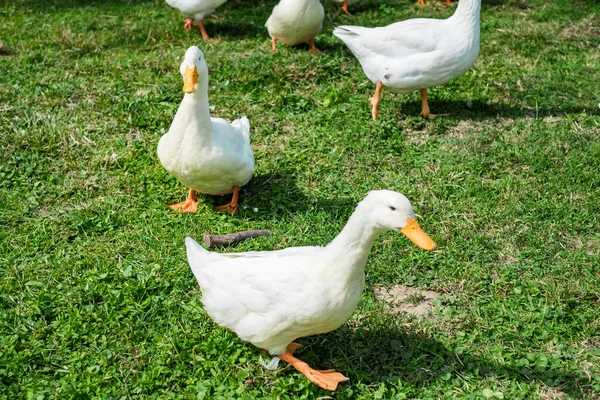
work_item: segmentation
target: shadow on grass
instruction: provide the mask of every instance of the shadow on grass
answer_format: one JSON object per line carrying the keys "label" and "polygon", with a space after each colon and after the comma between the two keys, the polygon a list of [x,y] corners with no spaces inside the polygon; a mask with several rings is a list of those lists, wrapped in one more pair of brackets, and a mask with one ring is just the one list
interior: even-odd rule
{"label": "shadow on grass", "polygon": [[[437,100],[430,98],[429,103],[432,113],[440,114],[449,113],[442,118],[461,120],[484,120],[493,119],[499,117],[516,119],[537,117],[541,118],[549,116],[560,116],[568,114],[579,114],[585,112],[591,115],[598,114],[598,110],[591,104],[587,107],[565,104],[558,107],[544,107],[534,108],[518,105],[512,105],[475,100],[470,102]],[[407,116],[417,115],[421,112],[420,102],[411,102],[400,110],[400,114]]]}
{"label": "shadow on grass", "polygon": [[[424,386],[431,385],[440,380],[460,379],[490,377],[500,380],[514,380],[524,383],[542,383],[578,398],[592,396],[590,381],[587,376],[572,373],[548,366],[535,366],[535,361],[526,366],[519,366],[512,363],[500,363],[470,354],[466,351],[448,348],[443,344],[425,335],[396,328],[379,327],[372,329],[357,329],[353,331],[343,327],[329,334],[299,339],[306,347],[298,354],[301,359],[316,368],[335,368],[350,378],[350,383],[340,387],[340,393],[343,397],[345,389],[357,383],[370,384],[408,382],[416,386]],[[340,354],[329,361],[316,355],[331,354]]]}
{"label": "shadow on grass", "polygon": [[[280,220],[285,214],[301,213],[317,209],[334,215],[341,214],[350,216],[357,203],[349,199],[337,199],[325,200],[313,197],[307,197],[297,185],[294,171],[285,170],[254,176],[250,182],[240,190],[242,208],[237,212],[257,221]],[[214,196],[214,204],[224,204],[230,200],[230,196]],[[244,205],[260,205],[257,213],[250,209],[243,210]]]}
{"label": "shadow on grass", "polygon": [[[332,15],[326,15],[326,18],[331,17],[331,22],[341,16],[350,19],[354,16],[359,14],[381,9],[382,7],[392,7],[395,13],[400,14],[400,11],[412,8],[416,6],[417,0],[411,0],[400,2],[396,0],[387,0],[363,1],[365,0],[351,2],[348,8],[352,16],[348,16],[341,11],[341,0],[340,3],[330,1],[321,1],[327,13]],[[345,23],[339,23],[339,20],[335,25],[355,25],[351,22]]]}
{"label": "shadow on grass", "polygon": [[[219,23],[215,21],[211,21],[209,17],[205,22],[206,28],[211,36],[227,39],[253,38],[264,35],[268,38],[266,35],[266,28],[251,23],[229,20]],[[198,36],[199,42],[201,39],[200,34]],[[197,29],[194,30],[198,33]]]}
{"label": "shadow on grass", "polygon": [[45,11],[58,11],[73,8],[83,7],[88,8],[90,7],[95,8],[126,7],[140,4],[141,3],[157,3],[157,0],[46,0],[22,0],[20,1],[16,1],[10,6],[23,9],[33,9],[38,8]]}
{"label": "shadow on grass", "polygon": [[[347,48],[344,43],[340,41],[328,42],[320,39],[318,35],[315,41],[315,45],[319,51],[324,54],[316,54],[315,57],[322,56],[325,54],[335,54],[340,52]],[[291,47],[295,50],[299,52],[309,52],[310,47],[308,42],[293,46]],[[282,47],[287,45],[277,41],[277,48]],[[270,44],[270,38],[266,32],[265,28],[265,40],[268,40]]]}

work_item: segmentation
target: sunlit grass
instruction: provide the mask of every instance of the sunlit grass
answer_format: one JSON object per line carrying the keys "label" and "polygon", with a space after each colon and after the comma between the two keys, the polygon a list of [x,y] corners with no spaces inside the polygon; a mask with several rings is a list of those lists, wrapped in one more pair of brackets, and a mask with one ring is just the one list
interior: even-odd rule
{"label": "sunlit grass", "polygon": [[[317,44],[324,54],[309,55],[307,46],[281,47],[273,55],[264,24],[275,2],[252,0],[225,3],[205,24],[210,35],[223,37],[218,45],[202,43],[199,33],[182,31],[183,17],[161,1],[16,0],[0,4],[0,136],[3,149],[0,159],[0,398],[315,398],[328,395],[290,367],[268,372],[258,362],[260,351],[212,322],[201,307],[199,290],[185,259],[184,238],[249,229],[271,229],[274,235],[242,243],[234,250],[263,250],[328,243],[340,230],[356,204],[372,188],[402,191],[412,200],[422,226],[441,247],[433,253],[424,252],[397,233],[387,233],[375,245],[367,266],[367,290],[352,320],[333,333],[302,339],[301,358],[317,368],[335,368],[350,378],[334,398],[595,398],[600,396],[600,232],[600,78],[600,9],[595,0],[529,1],[530,9],[522,10],[513,0],[483,2],[480,59],[468,73],[430,92],[431,112],[451,114],[431,121],[419,118],[419,94],[396,95],[384,90],[377,123],[371,120],[368,100],[374,88],[343,44],[330,33],[339,24],[377,26],[412,17],[447,17],[454,11],[439,0],[428,0],[427,7],[416,7],[416,0],[357,1],[351,6],[352,18],[339,14],[336,3],[325,2],[327,16]],[[209,97],[216,116],[234,119],[246,114],[250,120],[257,167],[255,178],[241,191],[241,208],[235,216],[213,213],[212,206],[226,200],[203,195],[197,215],[180,215],[163,206],[184,199],[187,190],[163,170],[156,156],[157,139],[167,130],[182,97],[179,61],[192,43],[203,49],[210,71]],[[369,289],[376,284],[388,286],[400,284],[443,293],[431,317],[421,320],[391,312]]]}

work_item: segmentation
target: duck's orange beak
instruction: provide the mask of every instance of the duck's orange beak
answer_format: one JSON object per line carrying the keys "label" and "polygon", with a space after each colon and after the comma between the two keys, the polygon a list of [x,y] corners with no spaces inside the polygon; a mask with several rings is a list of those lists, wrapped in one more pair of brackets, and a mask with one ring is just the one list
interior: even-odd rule
{"label": "duck's orange beak", "polygon": [[408,218],[408,222],[406,226],[399,230],[414,243],[421,248],[425,250],[434,250],[437,246],[435,242],[423,231],[415,219]]}
{"label": "duck's orange beak", "polygon": [[195,86],[197,82],[198,78],[198,75],[197,70],[195,65],[190,69],[186,64],[186,69],[184,79],[184,84],[183,89],[187,94],[195,92]]}

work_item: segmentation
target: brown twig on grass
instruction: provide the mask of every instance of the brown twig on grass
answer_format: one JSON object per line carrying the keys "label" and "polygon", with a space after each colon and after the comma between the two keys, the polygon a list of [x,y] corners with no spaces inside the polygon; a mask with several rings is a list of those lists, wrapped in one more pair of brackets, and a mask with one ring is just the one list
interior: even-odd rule
{"label": "brown twig on grass", "polygon": [[216,235],[204,234],[202,238],[203,238],[203,243],[209,248],[220,246],[221,247],[226,247],[232,244],[237,243],[246,239],[250,238],[254,238],[262,236],[271,236],[271,230],[248,230],[250,231],[245,231],[222,235]]}

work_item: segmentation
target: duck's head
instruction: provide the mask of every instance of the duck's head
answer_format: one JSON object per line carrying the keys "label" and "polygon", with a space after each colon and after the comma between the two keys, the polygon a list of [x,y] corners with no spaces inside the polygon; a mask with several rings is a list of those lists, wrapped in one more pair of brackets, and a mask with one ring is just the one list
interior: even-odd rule
{"label": "duck's head", "polygon": [[392,230],[401,232],[420,248],[427,250],[435,250],[436,244],[420,227],[416,220],[412,205],[408,199],[403,194],[388,190],[378,190],[369,192],[366,198],[361,202],[361,206],[367,208],[370,219],[383,231]]}
{"label": "duck's head", "polygon": [[197,46],[190,46],[185,54],[184,60],[180,67],[180,71],[184,79],[184,84],[183,89],[187,94],[196,92],[199,78],[204,80],[208,75],[208,69],[202,52]]}

